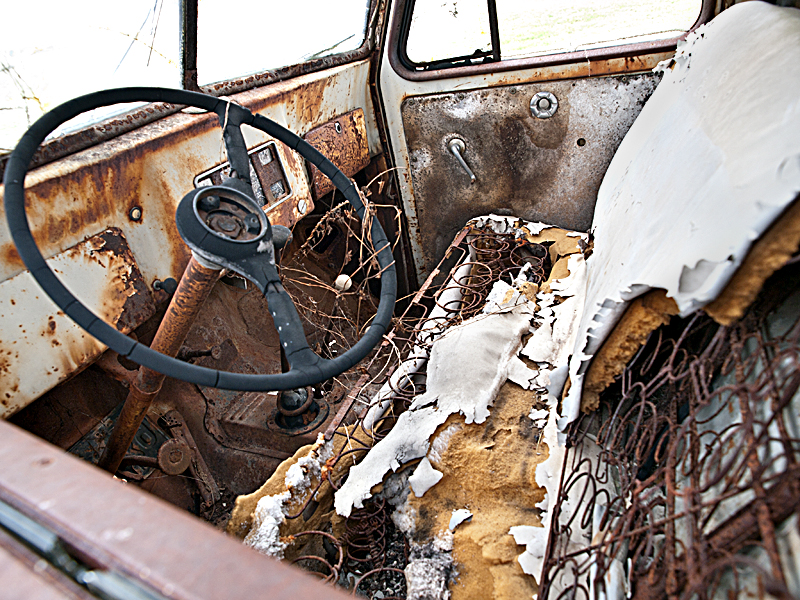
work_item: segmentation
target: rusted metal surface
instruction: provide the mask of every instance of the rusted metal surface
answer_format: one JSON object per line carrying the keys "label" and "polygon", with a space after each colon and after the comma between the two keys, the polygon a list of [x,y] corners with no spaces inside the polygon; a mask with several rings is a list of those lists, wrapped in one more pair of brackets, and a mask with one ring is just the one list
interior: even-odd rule
{"label": "rusted metal surface", "polygon": [[[220,162],[221,143],[215,115],[190,115],[180,113],[61,161],[35,170],[28,175],[28,213],[35,239],[46,258],[60,253],[113,224],[122,232],[136,261],[142,281],[136,284],[136,296],[126,295],[129,306],[122,324],[127,328],[139,323],[142,316],[131,311],[145,302],[166,300],[165,292],[145,293],[156,280],[179,279],[191,255],[175,229],[174,216],[176,205],[191,186],[193,176]],[[331,73],[310,75],[243,94],[237,100],[301,132],[327,120],[344,109],[370,106],[368,91],[352,83],[367,76],[368,64],[364,62],[340,67]],[[73,328],[77,340],[66,345],[69,361],[52,364],[58,371],[42,369],[41,356],[28,364],[36,366],[36,386],[20,404],[25,404],[77,369],[83,368],[100,353],[100,347],[64,317],[43,307],[36,318],[46,323],[52,315],[60,332]],[[273,207],[268,213],[272,222],[290,227],[314,209],[303,160],[282,145],[277,146],[292,193],[290,200]],[[0,281],[2,286],[25,269],[11,242],[0,203]],[[269,140],[266,135],[245,128],[246,141],[251,148]],[[113,294],[114,286],[81,282],[81,289]],[[31,310],[41,298],[34,283],[24,289],[32,292]],[[19,384],[11,377],[3,377],[3,384],[12,388]],[[15,348],[10,355],[3,355],[3,362],[17,360]],[[72,266],[88,276],[79,262]],[[0,311],[4,322],[10,311]]]}
{"label": "rusted metal surface", "polygon": [[274,422],[274,414],[276,410],[277,393],[264,393],[234,392],[203,387],[202,392],[207,402],[207,409],[205,419],[206,427],[218,442],[223,446],[273,457],[282,460],[291,456],[297,448],[303,445],[313,443],[317,436],[316,430],[298,437],[286,436]]}
{"label": "rusted metal surface", "polygon": [[[45,142],[34,156],[31,162],[31,168],[38,167],[114,138],[179,111],[182,107],[166,103],[152,103],[103,120],[89,127],[70,133],[66,133]],[[4,172],[8,156],[0,156],[0,178]]]}
{"label": "rusted metal surface", "polygon": [[[203,267],[193,257],[189,263],[151,345],[151,349],[171,357],[176,356],[182,345],[201,307],[220,275],[220,271]],[[131,383],[129,393],[119,418],[114,427],[99,465],[113,474],[117,469],[153,401],[160,390],[165,375],[143,366],[139,370],[136,379]]]}
{"label": "rusted metal surface", "polygon": [[[410,70],[403,65],[399,57],[398,47],[400,43],[403,14],[410,0],[402,0],[393,7],[387,54],[393,70],[408,81],[427,81],[448,78],[478,76],[504,72],[534,69],[544,69],[554,66],[599,62],[620,57],[631,57],[668,52],[673,53],[679,40],[685,38],[686,34],[670,39],[629,44],[621,42],[616,45],[608,47],[539,56],[444,69],[434,69],[423,71]],[[691,32],[714,16],[715,0],[704,0],[697,19],[690,29]]]}
{"label": "rusted metal surface", "polygon": [[[726,328],[700,312],[682,319],[677,317],[654,333],[600,400],[600,408],[571,426],[560,490],[552,505],[553,517],[540,590],[542,597],[592,598],[592,590],[605,589],[610,597],[616,593],[611,587],[620,568],[625,570],[633,598],[694,597],[792,597],[791,586],[796,586],[797,556],[786,549],[800,513],[800,393],[800,322],[797,304],[800,299],[800,275],[795,264],[774,276],[742,319]],[[574,511],[567,508],[567,499],[579,496],[586,492]]]}
{"label": "rusted metal surface", "polygon": [[[193,177],[226,159],[220,153],[221,131],[218,127],[216,115],[191,115],[179,113],[105,143],[29,173],[26,195],[31,228],[45,257],[53,256],[111,225],[119,227],[124,233],[146,281],[180,277],[190,255],[178,235],[174,222],[174,213],[179,201],[191,188]],[[364,108],[368,127],[374,122],[368,90],[355,82],[366,80],[369,64],[362,62],[339,67],[328,73],[317,73],[241,94],[233,100],[280,123],[301,134],[347,109]],[[24,266],[15,251],[5,224],[4,210],[0,205],[0,282],[24,270]],[[303,161],[289,151],[284,160],[289,184],[295,192],[310,194]],[[245,127],[245,139],[250,148],[268,140],[267,135]],[[132,221],[128,214],[135,205],[142,209],[142,220]]]}
{"label": "rusted metal surface", "polygon": [[[413,79],[403,78],[409,74],[394,68],[398,65],[396,49],[403,8],[408,2],[399,2],[392,5],[391,10],[387,51],[382,53],[378,86],[380,90],[387,132],[397,170],[396,175],[404,212],[408,222],[409,241],[418,277],[421,282],[429,273],[429,265],[423,254],[425,246],[420,233],[421,216],[417,214],[416,204],[420,194],[412,184],[410,172],[412,168],[406,143],[402,111],[403,102],[409,97],[435,94],[456,93],[502,86],[512,86],[539,82],[621,75],[650,71],[660,62],[674,56],[674,44],[666,49],[653,46],[618,46],[599,52],[581,53],[567,57],[573,62],[559,62],[567,55],[556,55],[519,61],[503,61],[480,66],[451,69],[444,71],[422,73]],[[701,19],[711,18],[713,7],[706,1],[702,11]]]}
{"label": "rusted metal surface", "polygon": [[275,146],[262,148],[257,152],[251,155],[251,163],[264,198],[263,206],[268,207],[274,206],[276,202],[285,200],[292,192],[285,175],[280,156]]}
{"label": "rusted metal surface", "polygon": [[198,83],[197,62],[198,6],[198,0],[181,0],[180,5],[181,29],[181,73],[183,89],[195,91],[199,91]]}
{"label": "rusted metal surface", "polygon": [[[351,411],[354,403],[358,397],[359,392],[362,390],[369,379],[369,374],[365,373],[360,377],[351,390],[347,394],[338,411],[328,425],[324,434],[326,440],[331,440],[335,432],[345,421],[345,419]],[[339,388],[342,394],[347,390]]]}
{"label": "rusted metal surface", "polygon": [[[366,167],[369,163],[369,150],[363,109],[359,109],[339,116],[329,122],[314,128],[305,135],[304,139],[327,157],[346,175],[351,177]],[[317,199],[330,192],[334,189],[333,183],[314,166],[310,165],[313,195]]]}
{"label": "rusted metal surface", "polygon": [[154,497],[112,479],[102,472],[5,422],[0,422],[0,462],[5,466],[0,473],[0,498],[57,533],[81,560],[96,568],[112,569],[151,586],[168,598],[186,600],[249,597],[267,592],[275,599],[311,597],[346,598],[345,594],[322,584],[297,569],[260,555],[196,519]]}
{"label": "rusted metal surface", "polygon": [[[576,231],[587,231],[592,223],[597,192],[611,158],[659,80],[658,75],[640,75],[523,85],[409,98],[403,103],[402,113],[418,222],[419,242],[426,272],[430,271],[443,256],[448,243],[469,218],[490,213],[514,215],[532,221],[539,221]],[[529,104],[534,94],[545,91],[554,94],[558,101],[558,109],[550,119],[532,117]],[[448,148],[448,142],[457,137],[465,142],[464,158],[478,179],[474,185]]]}
{"label": "rusted metal surface", "polygon": [[9,418],[11,422],[63,449],[70,448],[90,431],[119,404],[123,402],[127,394],[127,389],[109,378],[99,369],[90,367],[78,375],[57,386],[23,409]]}
{"label": "rusted metal surface", "polygon": [[[200,511],[204,513],[211,511],[216,503],[220,498],[220,490],[213,476],[199,451],[192,435],[179,411],[171,410],[162,419],[173,434],[173,439],[189,452],[188,467],[199,489],[202,500]],[[161,449],[158,457],[161,459]],[[177,462],[182,461],[178,458]]]}
{"label": "rusted metal surface", "polygon": [[[0,284],[0,417],[11,415],[60,382],[64,380],[95,358],[104,350],[103,346],[80,329],[48,299],[26,271]],[[155,314],[155,304],[122,232],[113,227],[50,259],[49,263],[85,304],[97,315],[126,333]]]}
{"label": "rusted metal surface", "polygon": [[[281,166],[284,170],[285,180],[284,180],[289,194],[264,207],[268,217],[273,224],[277,224],[292,228],[302,219],[312,212],[314,207],[313,196],[308,181],[303,158],[281,143],[277,143],[277,156],[282,159]],[[269,173],[263,173],[264,181],[269,182]],[[260,173],[257,167],[255,172]]]}

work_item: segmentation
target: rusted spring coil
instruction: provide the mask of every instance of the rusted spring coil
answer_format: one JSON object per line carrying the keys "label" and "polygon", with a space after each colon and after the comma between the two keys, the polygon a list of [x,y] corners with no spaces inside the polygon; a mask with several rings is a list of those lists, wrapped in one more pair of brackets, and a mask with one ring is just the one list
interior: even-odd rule
{"label": "rusted spring coil", "polygon": [[293,544],[299,537],[310,535],[319,535],[324,537],[335,546],[338,552],[338,559],[336,565],[331,565],[329,561],[324,558],[314,555],[303,555],[292,560],[291,564],[296,564],[303,560],[316,562],[320,563],[329,570],[329,574],[325,575],[317,571],[305,570],[310,573],[318,576],[327,582],[337,581],[344,562],[344,552],[341,544],[337,538],[330,534],[322,531],[314,530],[309,530],[289,536],[288,541]]}
{"label": "rusted spring coil", "polygon": [[379,566],[383,566],[385,560],[386,530],[386,523],[385,500],[379,497],[366,504],[364,508],[354,512],[346,521],[345,539],[347,546],[347,558],[359,564],[370,563]]}
{"label": "rusted spring coil", "polygon": [[511,263],[514,269],[522,268],[525,264],[529,264],[531,267],[528,275],[530,280],[531,275],[535,275],[536,279],[535,283],[541,283],[545,278],[544,264],[548,251],[545,246],[537,244],[523,244],[516,245],[511,251],[509,257]]}

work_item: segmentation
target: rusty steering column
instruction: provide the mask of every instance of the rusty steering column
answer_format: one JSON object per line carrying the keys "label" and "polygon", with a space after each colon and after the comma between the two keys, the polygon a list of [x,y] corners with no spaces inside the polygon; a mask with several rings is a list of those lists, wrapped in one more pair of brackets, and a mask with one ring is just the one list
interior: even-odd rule
{"label": "rusty steering column", "polygon": [[[163,319],[151,344],[151,348],[171,357],[175,357],[180,349],[200,309],[220,275],[222,269],[208,264],[201,264],[193,255],[173,296]],[[98,465],[112,474],[116,472],[145,416],[159,392],[166,376],[142,365],[131,384],[129,393]]]}
{"label": "rusty steering column", "polygon": [[[192,191],[181,202],[176,214],[176,222],[179,232],[192,251],[192,257],[175,292],[151,345],[152,349],[172,358],[176,357],[198,313],[224,268],[232,269],[244,275],[265,270],[259,261],[266,260],[270,265],[274,265],[275,248],[282,248],[291,238],[291,232],[285,227],[271,226],[260,205],[242,190],[247,184],[233,180],[226,185],[206,187]],[[131,383],[129,393],[99,464],[105,470],[116,473],[137,431],[159,392],[167,373],[161,373],[142,365]],[[246,262],[255,253],[259,258]]]}

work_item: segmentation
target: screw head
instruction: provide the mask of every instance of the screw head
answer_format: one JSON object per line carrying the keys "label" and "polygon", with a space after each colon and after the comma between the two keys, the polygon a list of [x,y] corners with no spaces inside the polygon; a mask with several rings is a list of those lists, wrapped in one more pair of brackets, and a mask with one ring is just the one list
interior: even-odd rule
{"label": "screw head", "polygon": [[301,214],[305,214],[307,209],[307,203],[304,199],[300,199],[298,203],[297,208],[299,213]]}
{"label": "screw head", "polygon": [[141,207],[137,206],[131,208],[129,212],[129,218],[133,221],[139,222],[142,218],[143,212]]}

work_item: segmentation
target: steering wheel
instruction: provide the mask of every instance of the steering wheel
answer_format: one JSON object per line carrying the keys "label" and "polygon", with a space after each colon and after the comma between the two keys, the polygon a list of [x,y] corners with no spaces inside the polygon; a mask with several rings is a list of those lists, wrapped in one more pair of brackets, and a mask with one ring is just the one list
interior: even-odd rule
{"label": "steering wheel", "polygon": [[[249,175],[247,151],[241,129],[243,123],[264,132],[295,150],[327,176],[350,203],[364,223],[366,209],[353,182],[311,145],[279,124],[229,101],[190,91],[143,87],[132,87],[107,90],[86,95],[64,103],[41,117],[22,137],[9,159],[4,176],[6,216],[11,235],[21,259],[44,291],[75,323],[118,354],[160,373],[194,384],[240,391],[281,391],[309,386],[343,373],[363,359],[378,344],[390,323],[396,297],[396,273],[390,245],[377,218],[370,219],[370,235],[380,269],[381,291],[377,312],[369,328],[352,348],[333,359],[322,359],[309,347],[295,306],[281,284],[274,258],[273,231],[268,219],[243,180],[238,185],[205,187],[190,191],[179,204],[176,215],[179,231],[196,256],[237,272],[251,281],[264,293],[290,367],[288,372],[277,374],[242,374],[216,370],[184,362],[157,352],[121,333],[91,312],[63,285],[45,261],[31,233],[25,209],[24,183],[30,161],[42,141],[61,124],[87,111],[119,103],[142,102],[161,102],[191,106],[216,113],[221,125],[232,171]],[[209,227],[204,219],[217,202],[225,202],[228,209],[238,213],[247,230],[235,239]]]}

